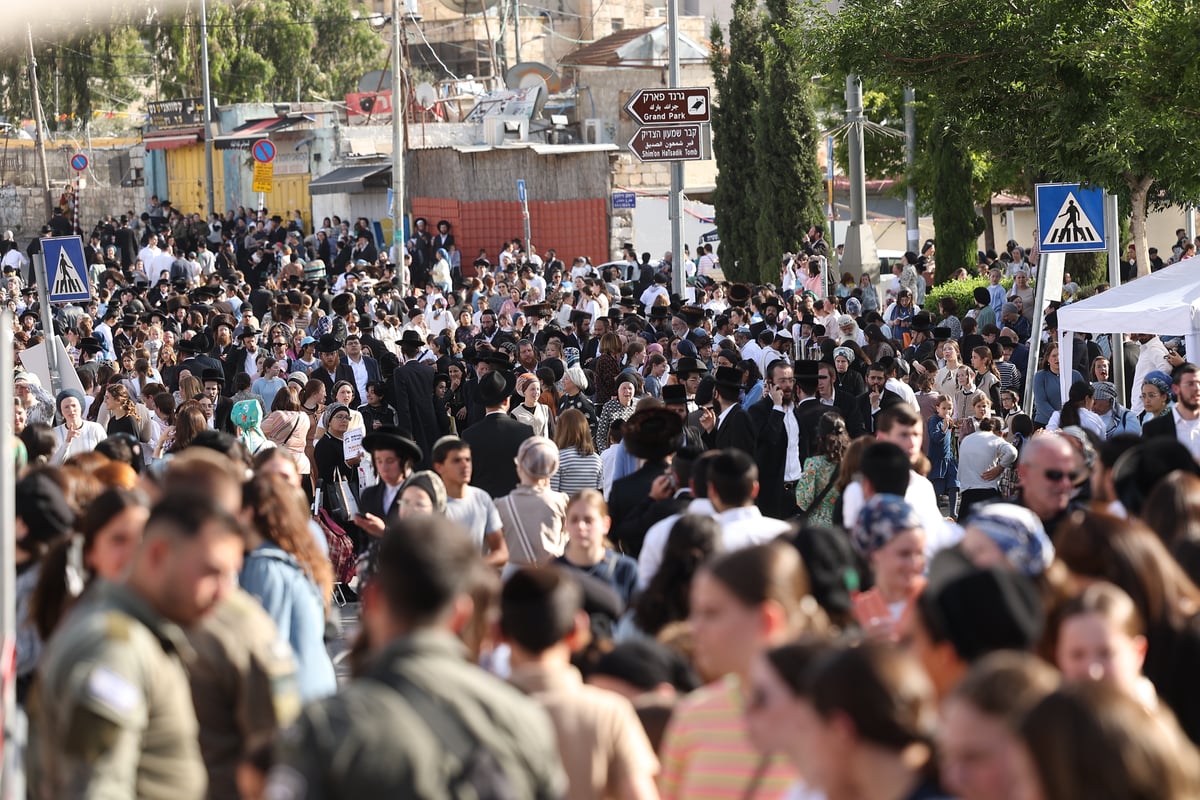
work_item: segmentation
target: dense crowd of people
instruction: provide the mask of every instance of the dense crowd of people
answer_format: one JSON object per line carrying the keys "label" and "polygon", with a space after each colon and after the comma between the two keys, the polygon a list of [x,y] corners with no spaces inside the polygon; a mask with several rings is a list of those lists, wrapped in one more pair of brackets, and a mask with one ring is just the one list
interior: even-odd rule
{"label": "dense crowd of people", "polygon": [[[369,220],[326,219],[312,232],[300,216],[234,210],[206,221],[153,200],[145,214],[102,219],[87,245],[93,299],[57,307],[44,330],[26,252],[7,236],[0,248],[17,356],[58,336],[73,363],[57,393],[28,365],[11,376],[16,390],[17,688],[30,736],[8,749],[34,797],[826,798],[836,800],[1200,797],[1200,696],[1192,689],[1200,652],[1200,370],[1169,334],[1079,338],[1070,364],[1059,364],[1054,310],[1035,331],[1036,248],[980,254],[973,309],[933,291],[933,241],[884,276],[844,274],[818,226],[769,286],[724,281],[712,247],[657,261],[630,248],[601,268],[579,255],[570,265],[517,239],[463,260],[449,222],[418,220],[397,264],[376,244]],[[358,631],[349,652],[330,658],[343,605],[357,601]],[[1111,375],[1114,348],[1125,356],[1124,396]],[[1041,339],[1042,364],[1028,375],[1029,345]],[[685,272],[685,296],[670,292],[673,269]],[[1061,369],[1074,373],[1067,399],[1059,392]],[[1083,293],[1067,279],[1064,303]]]}

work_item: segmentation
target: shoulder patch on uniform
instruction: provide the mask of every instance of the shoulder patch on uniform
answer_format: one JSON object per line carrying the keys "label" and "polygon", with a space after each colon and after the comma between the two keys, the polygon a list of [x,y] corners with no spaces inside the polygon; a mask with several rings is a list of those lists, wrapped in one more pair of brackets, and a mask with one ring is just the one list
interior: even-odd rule
{"label": "shoulder patch on uniform", "polygon": [[137,708],[140,701],[138,688],[125,678],[104,666],[98,666],[93,669],[88,677],[86,690],[88,695],[120,714],[127,715],[131,713]]}
{"label": "shoulder patch on uniform", "polygon": [[303,800],[307,795],[307,781],[299,772],[289,766],[275,766],[270,771],[263,794],[264,800]]}

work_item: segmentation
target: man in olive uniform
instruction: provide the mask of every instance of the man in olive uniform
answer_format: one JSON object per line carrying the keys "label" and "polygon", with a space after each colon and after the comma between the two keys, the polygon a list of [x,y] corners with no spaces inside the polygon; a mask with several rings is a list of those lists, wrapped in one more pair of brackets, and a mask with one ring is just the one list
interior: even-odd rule
{"label": "man in olive uniform", "polygon": [[240,524],[212,498],[193,492],[172,492],[153,508],[127,579],[123,583],[94,585],[46,647],[33,706],[38,758],[31,771],[32,797],[58,800],[99,797],[134,797],[152,800],[198,800],[205,796],[206,776],[198,742],[198,726],[183,662],[191,652],[180,626],[192,626],[220,602],[241,566],[245,544]]}
{"label": "man in olive uniform", "polygon": [[464,647],[454,634],[473,615],[469,590],[481,565],[478,551],[458,525],[446,519],[420,516],[402,519],[387,529],[374,560],[375,574],[362,592],[362,625],[372,652],[364,673],[331,698],[307,705],[296,724],[282,733],[265,795],[276,800],[296,799],[415,797],[431,800],[474,797],[563,798],[567,787],[551,723],[538,704],[469,662]]}

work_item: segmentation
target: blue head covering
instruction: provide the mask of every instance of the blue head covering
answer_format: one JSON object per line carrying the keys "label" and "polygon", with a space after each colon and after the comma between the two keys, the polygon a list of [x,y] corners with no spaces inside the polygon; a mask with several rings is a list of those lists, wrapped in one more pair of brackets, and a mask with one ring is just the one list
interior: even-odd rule
{"label": "blue head covering", "polygon": [[1009,564],[1019,572],[1030,577],[1042,575],[1054,559],[1055,551],[1041,521],[1036,514],[1024,507],[1009,503],[992,503],[977,507],[966,522],[965,529],[977,529],[999,546]]}
{"label": "blue head covering", "polygon": [[1170,397],[1172,381],[1171,377],[1164,372],[1159,370],[1155,370],[1147,374],[1144,378],[1144,383],[1148,383],[1152,385],[1156,388],[1163,394]]}
{"label": "blue head covering", "polygon": [[910,504],[903,497],[887,494],[879,494],[867,501],[860,513],[851,535],[851,541],[856,551],[864,557],[868,557],[884,547],[900,534],[908,530],[925,528],[922,521]]}

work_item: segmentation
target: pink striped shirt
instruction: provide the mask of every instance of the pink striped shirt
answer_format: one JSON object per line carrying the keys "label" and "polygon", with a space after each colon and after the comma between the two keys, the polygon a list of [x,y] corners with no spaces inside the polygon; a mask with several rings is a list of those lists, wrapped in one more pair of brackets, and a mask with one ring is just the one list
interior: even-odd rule
{"label": "pink striped shirt", "polygon": [[659,786],[662,800],[743,800],[750,796],[756,800],[784,798],[798,776],[788,760],[778,755],[770,757],[753,795],[748,792],[762,758],[749,741],[743,717],[744,707],[738,679],[734,676],[728,676],[692,693],[682,700],[676,708],[667,727],[662,747]]}

